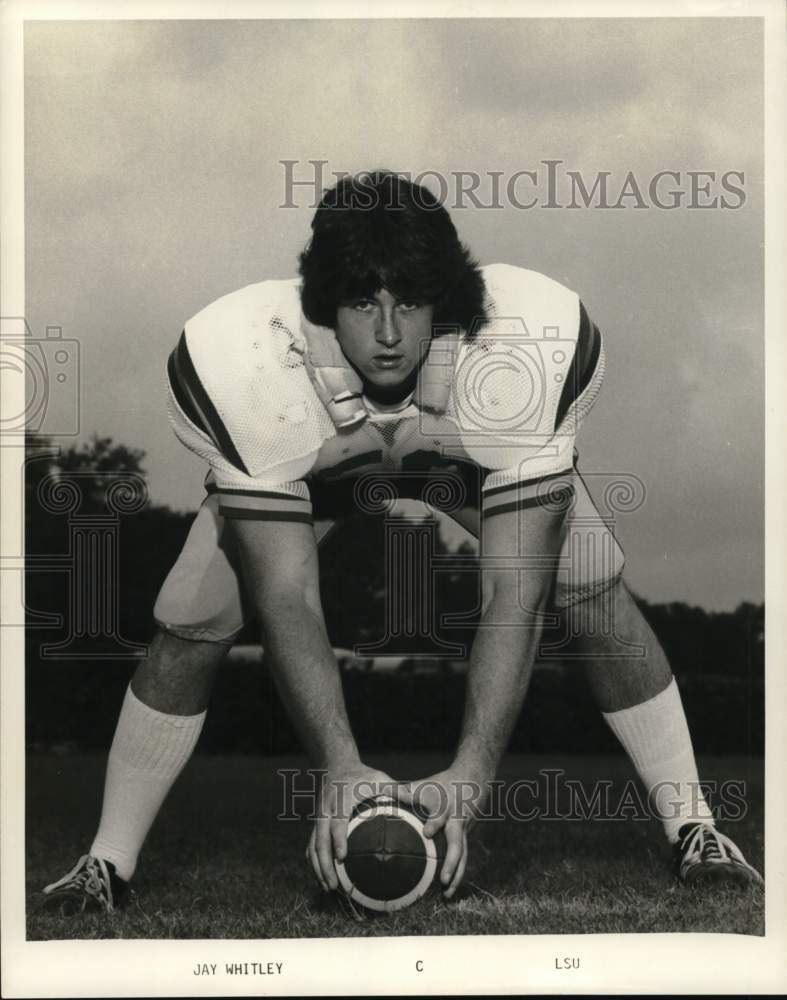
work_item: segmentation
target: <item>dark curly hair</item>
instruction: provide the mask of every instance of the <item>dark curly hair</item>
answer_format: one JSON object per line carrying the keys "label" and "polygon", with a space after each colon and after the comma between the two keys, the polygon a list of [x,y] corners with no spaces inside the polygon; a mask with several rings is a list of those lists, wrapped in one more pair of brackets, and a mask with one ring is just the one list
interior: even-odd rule
{"label": "dark curly hair", "polygon": [[447,211],[428,190],[389,170],[377,170],[343,178],[323,195],[312,222],[312,238],[300,257],[301,299],[304,316],[317,325],[335,327],[337,306],[345,300],[372,296],[383,287],[396,297],[434,306],[433,327],[460,327],[473,333],[487,321],[484,306],[485,289],[479,267],[461,241]]}

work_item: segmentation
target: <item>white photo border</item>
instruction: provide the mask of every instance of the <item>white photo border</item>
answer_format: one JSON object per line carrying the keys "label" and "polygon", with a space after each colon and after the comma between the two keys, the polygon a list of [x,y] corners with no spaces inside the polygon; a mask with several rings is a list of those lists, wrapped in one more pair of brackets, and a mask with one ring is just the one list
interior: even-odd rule
{"label": "white photo border", "polygon": [[[24,879],[24,638],[21,628],[1,629],[2,795],[2,994],[7,997],[178,996],[255,995],[261,987],[253,979],[196,981],[191,971],[197,962],[254,961],[257,951],[285,964],[288,973],[262,988],[277,995],[609,993],[775,993],[787,990],[787,855],[786,838],[787,686],[784,673],[787,645],[787,486],[784,429],[787,423],[787,346],[784,297],[785,249],[784,142],[785,15],[779,0],[717,3],[687,2],[588,3],[534,0],[529,3],[393,3],[381,0],[371,17],[413,17],[763,17],[765,21],[766,119],[766,605],[766,686],[766,937],[697,934],[380,938],[320,940],[243,941],[26,941]],[[24,184],[22,36],[25,20],[128,19],[338,18],[371,16],[369,8],[347,0],[316,6],[307,2],[110,2],[6,2],[2,6],[2,307],[4,315],[24,315]],[[22,491],[17,449],[2,447],[2,545],[5,558],[22,553]],[[3,580],[2,617],[5,622],[18,616],[21,596]],[[555,968],[554,955],[582,955],[582,966],[569,980]]]}

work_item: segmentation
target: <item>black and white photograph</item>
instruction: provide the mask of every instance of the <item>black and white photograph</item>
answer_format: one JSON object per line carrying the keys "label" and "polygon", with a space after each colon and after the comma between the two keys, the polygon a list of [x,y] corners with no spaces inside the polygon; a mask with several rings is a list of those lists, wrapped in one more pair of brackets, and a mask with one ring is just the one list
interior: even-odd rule
{"label": "black and white photograph", "polygon": [[46,3],[4,4],[2,363],[2,987],[4,996],[776,992],[787,989],[784,821],[785,714],[784,239],[784,8],[778,4],[397,5]]}

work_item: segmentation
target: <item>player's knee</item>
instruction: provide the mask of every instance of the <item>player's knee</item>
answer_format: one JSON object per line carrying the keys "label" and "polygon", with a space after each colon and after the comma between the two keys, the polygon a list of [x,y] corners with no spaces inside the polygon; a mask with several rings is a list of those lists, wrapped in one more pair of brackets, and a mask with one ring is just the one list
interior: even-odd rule
{"label": "player's knee", "polygon": [[208,666],[220,663],[227,654],[229,643],[217,640],[195,640],[187,636],[180,636],[175,632],[159,627],[148,649],[147,662],[155,669],[167,669],[174,664],[191,663],[198,666],[204,663]]}
{"label": "player's knee", "polygon": [[160,631],[173,639],[183,642],[205,642],[225,646],[232,646],[236,641],[243,628],[226,628],[219,622],[211,621],[196,623],[180,623],[163,620],[157,616],[156,623]]}
{"label": "player's knee", "polygon": [[603,597],[608,600],[625,587],[622,574],[623,570],[621,566],[619,571],[613,575],[591,580],[582,580],[567,582],[558,580],[555,587],[554,600],[555,606],[560,609],[567,609],[591,602]]}
{"label": "player's knee", "polygon": [[216,672],[228,652],[228,646],[220,642],[186,640],[166,631],[158,630],[151,644],[146,659],[140,663],[132,680],[132,691],[141,702],[150,708],[169,715],[188,716],[206,711]]}
{"label": "player's knee", "polygon": [[185,588],[175,586],[166,581],[156,600],[153,613],[155,621],[162,633],[179,640],[210,642],[231,645],[244,627],[244,619],[237,600],[201,602],[193,598]]}
{"label": "player's knee", "polygon": [[592,601],[617,589],[622,583],[625,558],[622,549],[607,528],[593,534],[592,544],[581,545],[568,543],[563,550],[564,566],[558,570],[552,602],[560,609],[569,608]]}

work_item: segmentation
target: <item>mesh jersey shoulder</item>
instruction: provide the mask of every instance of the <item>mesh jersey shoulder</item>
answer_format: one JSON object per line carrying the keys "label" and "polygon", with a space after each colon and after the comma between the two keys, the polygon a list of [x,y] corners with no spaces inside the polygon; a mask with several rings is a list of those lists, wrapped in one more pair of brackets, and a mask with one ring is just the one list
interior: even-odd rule
{"label": "mesh jersey shoulder", "polygon": [[259,478],[269,470],[285,466],[301,475],[308,471],[324,441],[334,434],[333,424],[315,392],[303,361],[300,300],[297,280],[261,282],[244,287],[211,303],[187,322],[176,355],[181,355],[180,376],[190,384],[199,413],[225,458],[247,475]]}
{"label": "mesh jersey shoulder", "polygon": [[466,339],[458,354],[456,372],[450,404],[467,453],[487,469],[501,469],[521,466],[535,477],[555,470],[555,466],[570,467],[574,436],[557,434],[560,404],[576,352],[581,328],[582,307],[578,295],[558,282],[538,272],[504,264],[493,264],[482,269],[486,290],[488,323],[472,338]]}
{"label": "mesh jersey shoulder", "polygon": [[494,263],[481,268],[492,314],[498,317],[513,314],[524,319],[541,319],[544,325],[559,325],[561,321],[576,319],[579,298],[576,293],[556,280],[540,272],[504,263]]}

